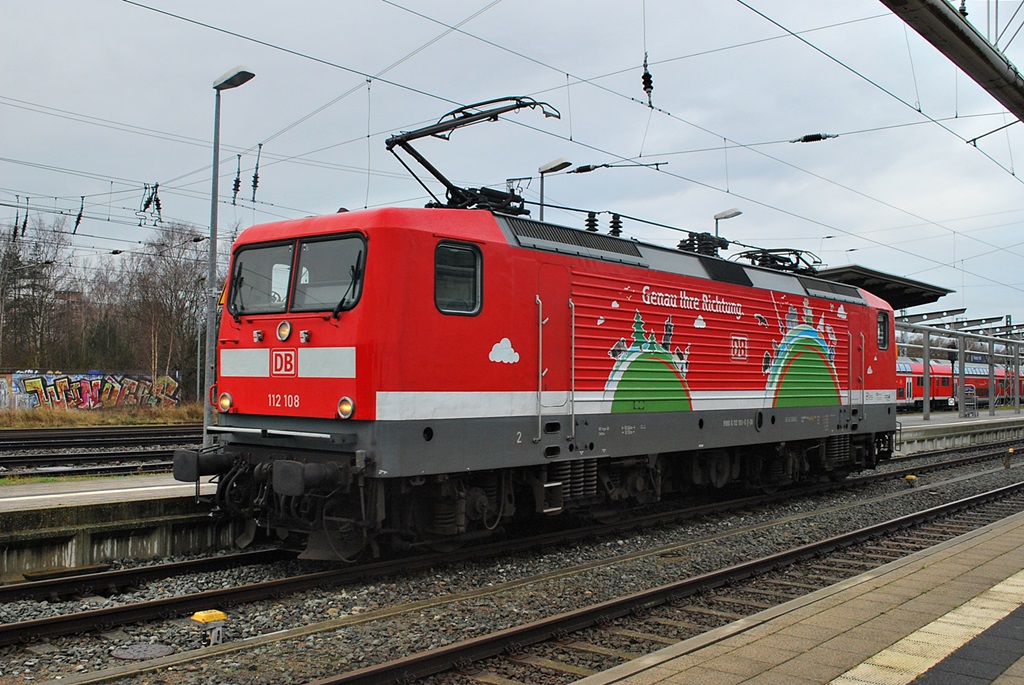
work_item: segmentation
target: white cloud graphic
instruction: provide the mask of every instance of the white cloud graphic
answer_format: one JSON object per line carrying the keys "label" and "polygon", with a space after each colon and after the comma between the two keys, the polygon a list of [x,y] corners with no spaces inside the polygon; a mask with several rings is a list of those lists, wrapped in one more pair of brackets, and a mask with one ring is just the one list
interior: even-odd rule
{"label": "white cloud graphic", "polygon": [[705,321],[702,316],[698,315],[694,322],[694,328],[701,329],[706,328],[707,325]]}
{"label": "white cloud graphic", "polygon": [[603,317],[599,317],[597,321],[597,324],[598,326],[603,325],[604,321],[605,323],[605,318]]}
{"label": "white cloud graphic", "polygon": [[845,320],[847,317],[847,313],[843,305],[840,305],[837,311],[837,314],[838,318]]}
{"label": "white cloud graphic", "polygon": [[489,355],[489,360],[498,363],[506,363],[510,364],[519,362],[520,356],[512,347],[511,341],[507,338],[504,338],[494,345]]}
{"label": "white cloud graphic", "polygon": [[613,308],[619,308],[620,305],[619,305],[618,301],[612,301],[611,306]]}

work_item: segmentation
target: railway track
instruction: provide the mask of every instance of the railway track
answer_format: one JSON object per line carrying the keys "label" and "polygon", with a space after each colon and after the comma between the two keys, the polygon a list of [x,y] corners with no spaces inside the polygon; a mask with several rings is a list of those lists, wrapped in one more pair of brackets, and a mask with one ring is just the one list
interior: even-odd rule
{"label": "railway track", "polygon": [[125,447],[143,447],[173,443],[188,444],[202,443],[202,428],[201,424],[187,424],[172,426],[136,426],[72,428],[20,429],[0,429],[0,452],[21,451],[33,452],[66,449]]}
{"label": "railway track", "polygon": [[199,558],[180,562],[157,564],[110,571],[78,573],[72,568],[48,578],[0,585],[0,603],[29,599],[57,601],[61,598],[97,594],[113,594],[154,581],[158,581],[177,574],[212,572],[248,564],[264,564],[294,558],[294,554],[277,550],[262,550]]}
{"label": "railway track", "polygon": [[0,430],[0,472],[8,476],[45,476],[50,477],[120,475],[139,473],[162,473],[171,471],[174,450],[166,445],[193,446],[201,443],[202,431],[200,425],[72,429]]}
{"label": "railway track", "polygon": [[[435,566],[456,564],[461,560],[502,552],[507,559],[525,553],[512,550],[505,544],[495,546],[494,550],[468,550],[462,553],[402,560],[396,564],[387,562],[349,569],[337,569],[310,574],[300,579],[288,579],[261,584],[259,588],[229,588],[219,591],[108,610],[93,610],[51,619],[0,626],[0,644],[12,644],[90,630],[101,627],[105,630],[120,624],[171,616],[216,606],[224,608],[240,602],[254,601],[259,596],[277,598],[296,592],[303,587],[324,592],[329,586],[348,587],[357,582],[399,574],[422,573]],[[275,637],[268,636],[245,642],[250,646],[264,641],[270,642],[299,634],[314,634],[381,619],[380,612],[372,612],[286,631]],[[644,559],[662,565],[671,565],[690,554],[689,547],[696,542],[688,537],[685,542],[637,553],[633,561]],[[431,612],[442,606],[475,601],[468,593],[454,596],[447,594],[383,611],[388,615],[405,612]],[[596,529],[577,532],[580,540],[587,538],[607,539],[628,534],[629,530],[642,525],[658,525],[652,516],[647,522],[633,521],[621,529],[603,527],[603,534]],[[584,543],[567,542],[564,533],[553,533],[547,539],[535,538],[519,541],[519,550],[534,549],[541,545],[562,546]],[[78,592],[89,592],[111,581],[100,578],[93,586],[79,580]],[[624,562],[625,556],[597,561],[596,567],[607,567]],[[759,505],[753,500],[731,504],[746,510],[755,510]],[[726,543],[729,538],[742,532],[737,528],[715,535]],[[475,597],[502,591],[508,588],[481,588]],[[557,572],[564,576],[585,572],[583,568],[576,567]],[[887,497],[896,497],[914,491],[902,487]],[[703,508],[699,515],[710,516],[715,508]],[[38,586],[32,591],[35,596],[49,593]],[[777,526],[790,524],[776,520],[771,525]],[[536,577],[519,584],[537,583]],[[550,642],[542,651],[556,648]],[[226,644],[223,649],[239,649],[238,643],[229,648]],[[889,474],[889,479],[895,481],[900,476]],[[73,582],[65,592],[76,590]],[[850,508],[865,505],[851,502]],[[638,632],[634,627],[623,630]],[[371,679],[364,682],[384,682]],[[800,554],[810,553],[806,548]],[[747,534],[757,535],[756,530]],[[692,516],[699,512],[688,512]]]}
{"label": "railway track", "polygon": [[140,473],[163,473],[172,471],[174,449],[151,449],[150,450],[130,451],[70,453],[53,453],[22,455],[0,455],[0,472],[9,477],[26,477],[39,476],[54,477],[120,475]]}
{"label": "railway track", "polygon": [[[964,499],[709,573],[627,595],[598,604],[369,667],[317,680],[317,685],[378,685],[382,683],[407,683],[447,671],[459,671],[458,682],[531,683],[540,668],[559,673],[569,681],[595,673],[595,669],[577,666],[586,654],[609,657],[609,667],[809,593],[1019,512],[1024,500],[1024,482]],[[637,643],[647,643],[643,651],[637,651]],[[594,631],[605,634],[594,641]],[[608,647],[609,637],[619,645]]]}
{"label": "railway track", "polygon": [[[796,491],[751,496],[691,507],[636,516],[617,524],[581,526],[539,535],[534,534],[518,540],[504,540],[471,548],[455,554],[448,552],[430,555],[414,560],[405,558],[343,569],[338,575],[314,575],[315,582],[343,584],[363,578],[381,577],[416,568],[429,568],[439,564],[468,559],[483,558],[578,540],[624,533],[637,528],[649,528],[688,519],[769,504],[791,498],[903,478],[909,475],[941,471],[969,465],[1001,456],[1000,452],[975,455],[851,479],[841,483],[826,483]],[[294,557],[290,552],[264,551],[222,555],[194,560],[83,574],[68,569],[68,576],[35,581],[0,584],[0,603],[29,598],[44,599],[96,593],[111,594],[127,588],[185,573],[198,573],[247,564],[266,563]],[[225,596],[205,595],[201,601],[240,601],[229,592]],[[288,586],[276,585],[268,589],[271,594],[289,590]],[[193,602],[182,597],[181,613],[188,611]],[[115,615],[102,616],[102,623],[109,625],[118,620]],[[301,590],[308,582],[297,577],[296,591]],[[0,645],[9,644],[0,625]],[[262,599],[265,594],[254,590],[252,600]]]}

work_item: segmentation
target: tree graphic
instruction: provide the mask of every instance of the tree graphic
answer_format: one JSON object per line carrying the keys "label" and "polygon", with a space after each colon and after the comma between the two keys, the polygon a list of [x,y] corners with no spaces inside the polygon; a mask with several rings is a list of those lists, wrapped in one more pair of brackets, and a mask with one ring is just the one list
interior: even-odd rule
{"label": "tree graphic", "polygon": [[633,332],[633,340],[636,345],[642,345],[646,342],[646,338],[643,326],[644,326],[644,322],[639,311],[637,311],[634,318]]}
{"label": "tree graphic", "polygon": [[637,311],[634,319],[633,330],[633,338],[634,344],[642,349],[647,350],[652,349],[651,345],[653,340],[644,329],[645,323],[639,311]]}

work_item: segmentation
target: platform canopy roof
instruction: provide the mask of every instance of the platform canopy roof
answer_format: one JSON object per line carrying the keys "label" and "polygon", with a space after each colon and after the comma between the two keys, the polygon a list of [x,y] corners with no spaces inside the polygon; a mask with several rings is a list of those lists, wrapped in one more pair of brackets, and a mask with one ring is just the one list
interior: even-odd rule
{"label": "platform canopy roof", "polygon": [[826,280],[833,281],[861,288],[887,301],[895,310],[899,310],[936,302],[940,298],[955,291],[899,276],[876,271],[857,265],[849,265],[820,270],[816,277]]}

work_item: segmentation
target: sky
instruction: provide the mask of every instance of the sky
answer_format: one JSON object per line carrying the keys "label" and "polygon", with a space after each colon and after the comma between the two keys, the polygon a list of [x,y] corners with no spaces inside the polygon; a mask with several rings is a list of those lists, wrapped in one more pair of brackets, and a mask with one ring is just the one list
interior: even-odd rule
{"label": "sky", "polygon": [[[200,236],[209,232],[215,79],[239,64],[256,74],[254,80],[222,94],[219,235],[223,242],[248,225],[367,207],[421,206],[431,198],[384,145],[388,136],[432,123],[457,107],[508,96],[527,96],[557,109],[560,119],[530,108],[412,145],[457,185],[503,187],[514,178],[529,204],[540,202],[538,168],[561,157],[579,165],[609,165],[588,173],[551,173],[544,181],[545,220],[581,228],[583,216],[558,207],[598,211],[605,231],[610,211],[651,223],[626,219],[625,235],[672,247],[689,231],[715,231],[714,214],[735,208],[743,213],[719,223],[720,235],[736,243],[721,255],[730,259],[749,247],[802,249],[816,254],[828,266],[857,264],[957,291],[917,311],[967,307],[967,318],[1009,315],[1024,323],[1024,177],[1015,173],[1015,160],[1024,161],[1024,131],[1004,109],[877,0],[370,0],[275,2],[267,0],[37,0],[0,0],[4,37],[0,49],[0,228],[25,220],[65,221],[75,259],[96,269],[146,247],[155,223],[191,225]],[[982,33],[996,38],[1012,63],[1024,65],[1019,3],[968,1],[969,18]],[[645,55],[654,86],[649,100],[642,88]],[[789,141],[819,132],[836,136],[808,144]],[[160,213],[143,209],[157,183]]]}

